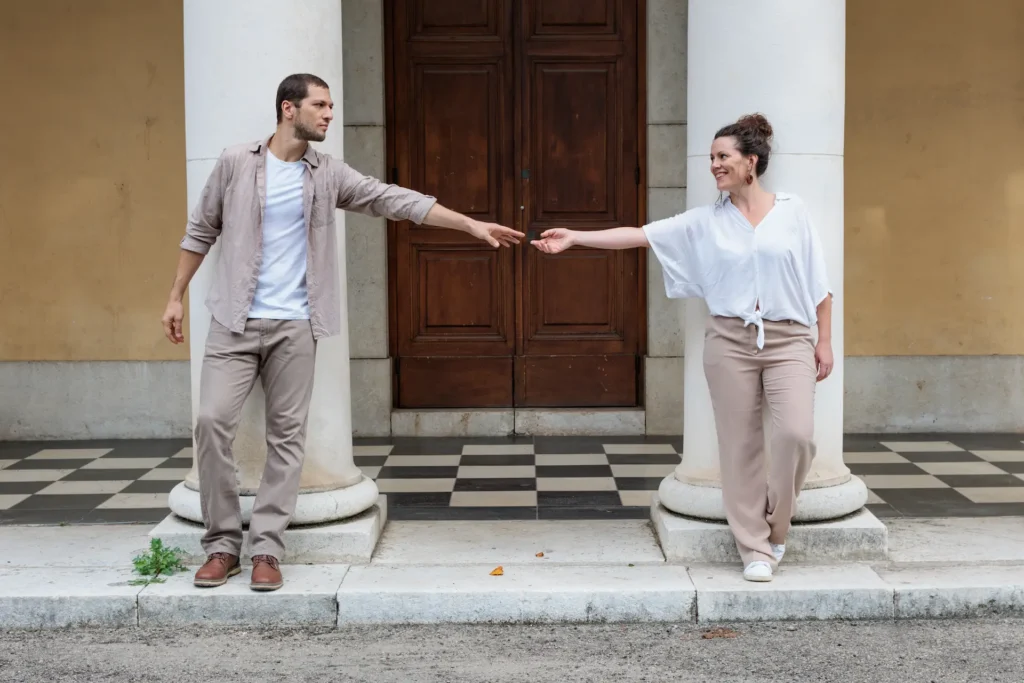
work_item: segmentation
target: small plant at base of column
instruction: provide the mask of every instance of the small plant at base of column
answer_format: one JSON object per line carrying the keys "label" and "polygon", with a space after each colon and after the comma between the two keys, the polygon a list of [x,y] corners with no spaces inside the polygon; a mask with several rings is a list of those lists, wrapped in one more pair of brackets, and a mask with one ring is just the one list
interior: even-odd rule
{"label": "small plant at base of column", "polygon": [[180,558],[183,552],[180,548],[166,548],[161,540],[155,538],[151,539],[149,551],[133,558],[134,572],[139,574],[142,578],[132,580],[130,585],[148,585],[152,583],[164,583],[164,577],[187,569]]}

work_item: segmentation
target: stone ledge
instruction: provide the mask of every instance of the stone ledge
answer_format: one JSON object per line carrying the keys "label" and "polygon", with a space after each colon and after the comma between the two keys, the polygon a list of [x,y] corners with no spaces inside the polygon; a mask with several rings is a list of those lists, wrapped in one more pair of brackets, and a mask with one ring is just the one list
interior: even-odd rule
{"label": "stone ledge", "polygon": [[[787,540],[786,563],[799,562],[868,561],[886,560],[888,551],[888,536],[886,526],[865,508],[852,515],[835,521],[794,524]],[[666,559],[674,563],[715,563],[722,562],[739,563],[740,559],[733,537],[726,523],[703,521],[678,515],[666,509],[655,495],[651,508],[651,519]]]}
{"label": "stone ledge", "polygon": [[535,436],[640,436],[645,435],[646,412],[642,409],[517,409],[514,414],[515,434]]}
{"label": "stone ledge", "polygon": [[[386,496],[380,495],[375,506],[356,516],[339,522],[313,526],[289,528],[285,531],[284,539],[288,555],[282,561],[291,564],[365,564],[369,562],[380,538],[386,523]],[[161,539],[166,545],[183,549],[186,562],[198,564],[205,560],[201,539],[204,531],[202,526],[171,514],[150,532],[150,537]],[[248,556],[248,533],[246,533],[243,548],[243,558]]]}
{"label": "stone ledge", "polygon": [[338,592],[338,626],[365,624],[643,622],[664,622],[693,621],[696,594],[684,568],[664,566],[631,567],[627,566],[558,567],[505,566],[503,576],[490,576],[493,565],[447,567],[375,566],[353,568]]}
{"label": "stone ledge", "polygon": [[193,587],[191,571],[170,577],[166,583],[147,586],[138,596],[138,623],[144,627],[221,626],[283,627],[329,627],[335,624],[337,617],[337,590],[349,568],[345,565],[291,566],[282,567],[286,585],[273,593],[257,593],[249,589],[250,566],[243,566],[242,574],[230,579],[226,585],[215,589]]}
{"label": "stone ledge", "polygon": [[896,618],[907,619],[964,618],[991,616],[1019,616],[1024,614],[1024,579],[1019,566],[1005,565],[1001,566],[972,566],[969,572],[962,567],[908,567],[879,569],[879,576],[894,588]]}
{"label": "stone ledge", "polygon": [[690,574],[697,591],[697,623],[806,620],[874,620],[894,618],[893,588],[885,583],[870,567],[862,565],[812,566],[787,567],[784,562],[771,583],[754,583],[745,581],[739,567],[708,566],[690,568]]}
{"label": "stone ledge", "polygon": [[137,598],[143,587],[130,585],[133,576],[130,568],[21,568],[0,570],[0,629],[38,629],[84,627],[120,628],[138,625]]}
{"label": "stone ledge", "polygon": [[350,568],[346,565],[284,566],[285,588],[273,593],[253,593],[248,588],[249,566],[220,589],[194,589],[191,570],[144,588],[129,585],[130,568],[68,568],[26,567],[0,570],[0,629],[34,629],[80,627],[180,627],[184,626],[341,627],[359,624],[661,622],[716,623],[792,620],[885,620],[1006,616],[1024,614],[1024,582],[1017,567],[970,564],[942,567],[877,567],[864,564],[794,565],[783,563],[773,583],[745,583],[738,564],[679,566],[578,565],[548,566],[504,565],[504,576],[490,576],[493,565],[425,566],[372,565]]}
{"label": "stone ledge", "polygon": [[488,437],[497,436],[504,437],[514,433],[515,424],[514,411],[506,409],[480,410],[446,410],[442,409],[408,410],[392,410],[391,417],[391,435],[395,437]]}

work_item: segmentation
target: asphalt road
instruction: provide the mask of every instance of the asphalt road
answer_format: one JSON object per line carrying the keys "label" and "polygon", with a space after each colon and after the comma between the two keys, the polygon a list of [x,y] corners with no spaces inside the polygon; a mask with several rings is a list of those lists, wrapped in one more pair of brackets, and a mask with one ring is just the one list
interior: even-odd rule
{"label": "asphalt road", "polygon": [[495,682],[563,683],[571,681],[642,682],[792,683],[830,681],[881,683],[1024,681],[1024,621],[981,620],[949,622],[856,623],[737,625],[729,637],[704,638],[707,629],[684,625],[514,626],[463,627],[449,626],[350,629],[341,631],[105,630],[0,633],[0,681],[97,681],[193,682],[209,680],[356,681],[368,683]]}

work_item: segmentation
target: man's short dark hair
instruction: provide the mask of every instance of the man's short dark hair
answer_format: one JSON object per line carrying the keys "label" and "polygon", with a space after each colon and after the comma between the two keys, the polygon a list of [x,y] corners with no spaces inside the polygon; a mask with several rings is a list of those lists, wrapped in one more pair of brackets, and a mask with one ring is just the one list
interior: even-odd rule
{"label": "man's short dark hair", "polygon": [[282,105],[286,100],[298,107],[303,99],[307,97],[310,85],[329,89],[328,85],[323,79],[311,74],[293,74],[286,77],[279,85],[276,98],[276,113],[277,123],[281,123],[283,115]]}

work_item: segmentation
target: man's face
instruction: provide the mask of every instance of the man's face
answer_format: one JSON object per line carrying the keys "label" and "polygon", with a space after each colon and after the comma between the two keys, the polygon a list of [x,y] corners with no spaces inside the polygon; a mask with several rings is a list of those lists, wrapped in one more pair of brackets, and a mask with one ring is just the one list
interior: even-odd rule
{"label": "man's face", "polygon": [[292,107],[293,115],[291,119],[296,137],[305,141],[320,142],[326,138],[326,132],[333,118],[333,108],[334,104],[327,88],[311,85],[307,91],[307,95],[300,103],[298,107]]}

